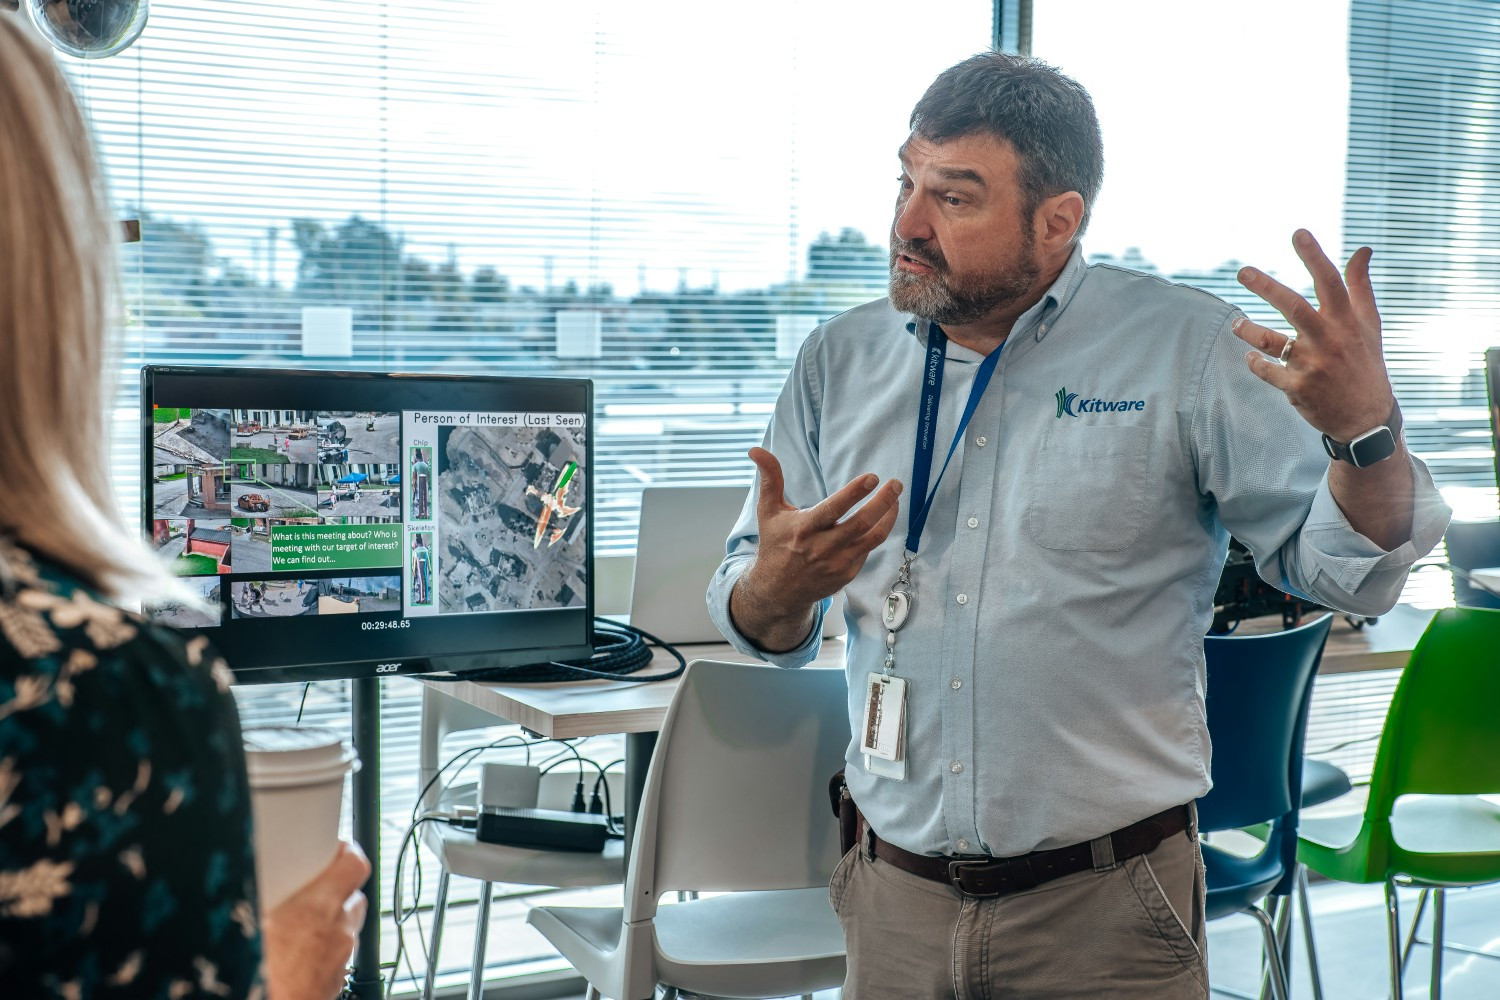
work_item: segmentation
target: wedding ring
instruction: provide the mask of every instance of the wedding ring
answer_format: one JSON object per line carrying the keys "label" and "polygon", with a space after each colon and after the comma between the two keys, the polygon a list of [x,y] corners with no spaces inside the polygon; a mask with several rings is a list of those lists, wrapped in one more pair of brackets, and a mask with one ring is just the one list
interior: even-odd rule
{"label": "wedding ring", "polygon": [[1296,337],[1287,337],[1284,345],[1279,355],[1278,360],[1282,365],[1287,365],[1292,348],[1296,341]]}

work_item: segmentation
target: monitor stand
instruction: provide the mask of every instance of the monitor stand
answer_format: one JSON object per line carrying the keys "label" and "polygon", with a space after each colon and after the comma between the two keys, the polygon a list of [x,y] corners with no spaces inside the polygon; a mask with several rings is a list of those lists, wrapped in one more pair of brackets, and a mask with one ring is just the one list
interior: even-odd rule
{"label": "monitor stand", "polygon": [[362,766],[352,776],[353,837],[367,857],[371,866],[371,876],[363,888],[368,904],[365,921],[360,930],[351,985],[353,996],[359,1000],[383,1000],[383,985],[380,969],[380,921],[381,917],[380,878],[380,698],[379,677],[352,679],[352,726],[354,747]]}

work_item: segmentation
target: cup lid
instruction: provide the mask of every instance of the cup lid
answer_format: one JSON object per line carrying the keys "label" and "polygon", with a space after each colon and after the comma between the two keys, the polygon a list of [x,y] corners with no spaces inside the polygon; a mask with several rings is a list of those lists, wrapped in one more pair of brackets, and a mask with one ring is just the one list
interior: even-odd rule
{"label": "cup lid", "polygon": [[339,733],[328,728],[279,725],[257,725],[243,729],[247,770],[253,786],[262,788],[318,783],[339,778],[360,766],[353,747],[347,744]]}

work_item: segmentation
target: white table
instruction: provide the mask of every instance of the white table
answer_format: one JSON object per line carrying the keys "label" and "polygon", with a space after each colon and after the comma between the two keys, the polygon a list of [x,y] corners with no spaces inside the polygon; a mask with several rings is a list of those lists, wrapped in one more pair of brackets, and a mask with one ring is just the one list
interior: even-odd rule
{"label": "white table", "polygon": [[[1374,624],[1355,629],[1344,620],[1342,615],[1336,615],[1319,669],[1319,674],[1337,674],[1403,668],[1421,635],[1433,618],[1435,611],[1419,609],[1409,605],[1398,605]],[[1242,635],[1262,634],[1281,630],[1281,620],[1275,615],[1244,621],[1236,633]],[[1304,616],[1304,623],[1317,617],[1315,613]]]}
{"label": "white table", "polygon": [[[421,680],[438,690],[543,737],[563,739],[622,733],[626,736],[625,769],[625,840],[628,854],[645,779],[658,734],[678,685],[676,679],[652,683],[593,680],[522,684],[485,681],[444,682]],[[725,643],[678,646],[685,660],[706,659],[754,662]],[[825,640],[811,667],[843,668],[843,638]],[[669,654],[655,649],[652,664],[633,677],[647,678],[655,674],[670,673],[678,664]]]}

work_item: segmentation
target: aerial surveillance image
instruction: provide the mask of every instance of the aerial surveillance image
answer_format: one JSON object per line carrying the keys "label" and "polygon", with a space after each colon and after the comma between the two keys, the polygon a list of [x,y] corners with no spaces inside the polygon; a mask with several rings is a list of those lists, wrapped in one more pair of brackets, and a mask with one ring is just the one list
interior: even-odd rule
{"label": "aerial surveillance image", "polygon": [[438,434],[436,503],[440,529],[438,547],[437,613],[464,613],[536,608],[581,606],[585,602],[588,528],[584,503],[587,492],[585,430],[580,427],[547,426],[543,427],[442,427]]}

